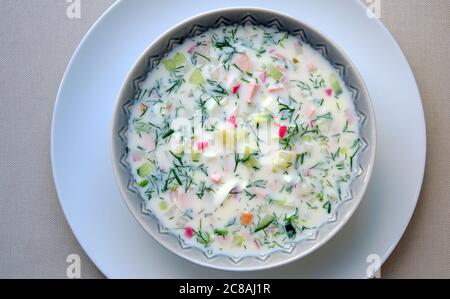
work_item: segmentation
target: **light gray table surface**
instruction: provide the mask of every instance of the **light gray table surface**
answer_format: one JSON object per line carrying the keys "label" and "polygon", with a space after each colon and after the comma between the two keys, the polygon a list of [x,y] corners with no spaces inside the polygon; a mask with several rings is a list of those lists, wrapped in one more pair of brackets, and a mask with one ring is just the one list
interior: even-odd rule
{"label": "light gray table surface", "polygon": [[[72,54],[86,32],[95,21],[114,1],[110,0],[82,0],[82,19],[70,19],[66,16],[67,0],[0,0],[0,278],[66,278],[66,257],[73,253],[81,256],[82,278],[102,278],[103,276],[82,250],[67,224],[58,200],[53,181],[50,158],[50,132],[52,111],[59,85],[66,67]],[[421,92],[427,124],[428,143],[427,166],[421,195],[414,215],[403,238],[387,262],[383,265],[381,275],[385,278],[450,278],[450,92],[450,0],[381,0],[381,20],[392,33],[403,50],[414,72]]]}

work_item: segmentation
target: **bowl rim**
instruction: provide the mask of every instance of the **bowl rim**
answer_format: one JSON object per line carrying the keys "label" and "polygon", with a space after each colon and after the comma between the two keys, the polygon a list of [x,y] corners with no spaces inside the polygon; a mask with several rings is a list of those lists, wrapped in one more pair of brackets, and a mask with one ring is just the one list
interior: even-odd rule
{"label": "bowl rim", "polygon": [[[377,146],[377,128],[372,98],[369,93],[367,86],[360,72],[353,62],[344,50],[329,37],[313,26],[285,13],[272,9],[254,6],[229,6],[231,7],[218,8],[201,12],[183,20],[172,26],[157,37],[143,50],[130,68],[122,83],[115,101],[111,123],[110,136],[110,151],[114,177],[122,198],[125,202],[128,209],[143,230],[155,240],[157,244],[176,255],[195,264],[209,268],[227,271],[244,272],[266,270],[285,265],[305,257],[320,248],[336,235],[342,229],[358,208],[367,190],[368,185],[372,176]],[[182,254],[183,248],[177,250],[167,246],[149,230],[147,229],[147,225],[144,221],[142,211],[137,211],[133,209],[127,194],[126,186],[121,182],[118,174],[120,166],[118,149],[114,144],[117,132],[121,129],[117,126],[117,117],[122,109],[124,104],[123,100],[128,88],[127,84],[130,84],[135,78],[135,72],[139,66],[146,63],[151,55],[149,55],[158,42],[168,36],[173,35],[179,28],[192,23],[197,19],[225,12],[244,12],[248,14],[255,12],[272,14],[275,17],[281,17],[299,25],[299,27],[306,28],[313,32],[323,40],[332,45],[354,72],[359,85],[363,90],[367,97],[368,108],[366,112],[366,117],[371,119],[372,123],[372,128],[370,131],[370,148],[368,161],[366,165],[366,173],[364,183],[360,188],[360,196],[356,197],[352,197],[353,205],[344,217],[340,217],[339,223],[330,231],[317,242],[307,249],[298,254],[288,256],[280,261],[272,264],[263,263],[262,265],[239,267],[225,267],[216,265]],[[270,256],[279,251],[268,254]],[[175,235],[170,236],[175,239]]]}

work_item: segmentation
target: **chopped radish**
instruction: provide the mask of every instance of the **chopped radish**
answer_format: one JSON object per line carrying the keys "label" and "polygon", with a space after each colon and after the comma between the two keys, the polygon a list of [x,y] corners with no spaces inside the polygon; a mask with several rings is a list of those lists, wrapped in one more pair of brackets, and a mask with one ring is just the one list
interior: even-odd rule
{"label": "chopped radish", "polygon": [[185,236],[188,238],[192,238],[194,234],[195,233],[193,228],[191,227],[186,227],[185,230]]}
{"label": "chopped radish", "polygon": [[231,90],[233,90],[233,94],[236,94],[238,91],[241,85],[242,84],[238,84],[232,87],[234,88]]}
{"label": "chopped radish", "polygon": [[315,72],[317,70],[317,66],[313,63],[311,62],[307,64],[307,68],[309,72]]}
{"label": "chopped radish", "polygon": [[208,147],[208,141],[200,141],[197,143],[198,149],[198,150],[202,151]]}
{"label": "chopped radish", "polygon": [[316,112],[315,108],[311,106],[312,107],[307,108],[307,109],[306,113],[308,117],[312,117],[314,116]]}
{"label": "chopped radish", "polygon": [[231,115],[229,116],[227,121],[231,124],[236,128],[237,128],[237,123],[236,119],[234,115]]}
{"label": "chopped radish", "polygon": [[255,193],[257,198],[262,199],[264,199],[267,195],[267,191],[263,189],[258,188],[254,190],[254,194]]}
{"label": "chopped radish", "polygon": [[264,83],[266,82],[267,78],[267,72],[265,71],[263,72],[261,72],[259,76],[259,79]]}
{"label": "chopped radish", "polygon": [[253,102],[253,97],[255,93],[257,86],[258,85],[254,82],[251,82],[249,85],[249,90],[247,98],[247,101],[249,104]]}
{"label": "chopped radish", "polygon": [[282,125],[282,126],[279,127],[279,136],[280,138],[284,138],[285,134],[286,136],[287,130],[287,126]]}
{"label": "chopped radish", "polygon": [[143,147],[148,149],[151,150],[155,149],[156,145],[155,143],[155,139],[152,134],[148,133],[142,133],[141,135],[141,139]]}
{"label": "chopped radish", "polygon": [[286,61],[287,59],[287,57],[281,53],[277,51],[275,51],[274,54],[275,56],[281,59]]}
{"label": "chopped radish", "polygon": [[333,92],[333,89],[332,88],[329,88],[325,89],[325,92],[327,96],[332,96]]}
{"label": "chopped radish", "polygon": [[133,162],[135,162],[139,161],[143,159],[145,155],[142,151],[134,151],[132,154],[132,158]]}
{"label": "chopped radish", "polygon": [[191,54],[195,51],[194,50],[197,46],[197,44],[192,45],[190,48],[189,48],[187,52],[190,54]]}
{"label": "chopped radish", "polygon": [[257,239],[255,239],[254,242],[255,243],[257,248],[259,249],[261,246],[261,241]]}
{"label": "chopped radish", "polygon": [[222,174],[217,172],[211,175],[211,179],[214,183],[219,184],[222,179]]}
{"label": "chopped radish", "polygon": [[276,66],[276,67],[282,74],[284,70],[281,66],[277,65]]}
{"label": "chopped radish", "polygon": [[235,62],[239,69],[243,71],[243,72],[247,72],[249,70],[250,66],[250,61],[249,57],[245,54],[238,54],[236,57]]}
{"label": "chopped radish", "polygon": [[276,84],[278,85],[274,85],[268,88],[268,91],[271,92],[276,92],[280,91],[284,89],[284,86],[281,84]]}

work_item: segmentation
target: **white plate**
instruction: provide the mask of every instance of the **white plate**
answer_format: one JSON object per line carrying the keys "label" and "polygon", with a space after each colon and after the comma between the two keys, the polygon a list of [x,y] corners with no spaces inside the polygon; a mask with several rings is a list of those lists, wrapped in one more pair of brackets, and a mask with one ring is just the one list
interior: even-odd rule
{"label": "white plate", "polygon": [[[96,23],[79,46],[68,67],[59,91],[53,117],[51,146],[53,170],[57,191],[66,217],[78,240],[92,260],[105,275],[112,278],[144,277],[149,278],[258,278],[346,277],[361,278],[366,276],[368,264],[367,257],[375,253],[384,261],[399,241],[410,219],[416,204],[422,182],[425,163],[426,139],[424,116],[416,83],[409,66],[400,49],[389,33],[378,20],[367,18],[365,7],[358,1],[317,0],[313,1],[260,1],[256,0],[206,1],[160,1],[137,0],[116,2]],[[113,177],[110,153],[110,131],[114,103],[120,87],[128,71],[144,49],[160,34],[180,21],[200,12],[216,8],[238,6],[262,6],[284,12],[316,27],[342,47],[355,63],[365,80],[372,97],[377,121],[378,146],[372,180],[359,208],[347,224],[333,239],[312,254],[292,264],[265,271],[246,273],[234,273],[204,268],[185,261],[159,246],[136,222],[121,198]]]}

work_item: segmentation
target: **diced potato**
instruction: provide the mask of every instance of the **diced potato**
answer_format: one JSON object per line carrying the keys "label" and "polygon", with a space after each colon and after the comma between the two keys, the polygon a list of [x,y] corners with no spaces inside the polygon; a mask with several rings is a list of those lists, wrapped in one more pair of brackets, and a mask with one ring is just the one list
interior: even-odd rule
{"label": "diced potato", "polygon": [[272,169],[274,172],[278,171],[282,171],[288,169],[294,162],[295,155],[293,152],[284,150],[280,150],[275,154],[272,165]]}
{"label": "diced potato", "polygon": [[275,98],[271,96],[269,96],[263,101],[262,106],[265,110],[273,114],[275,114],[279,112],[278,104]]}

